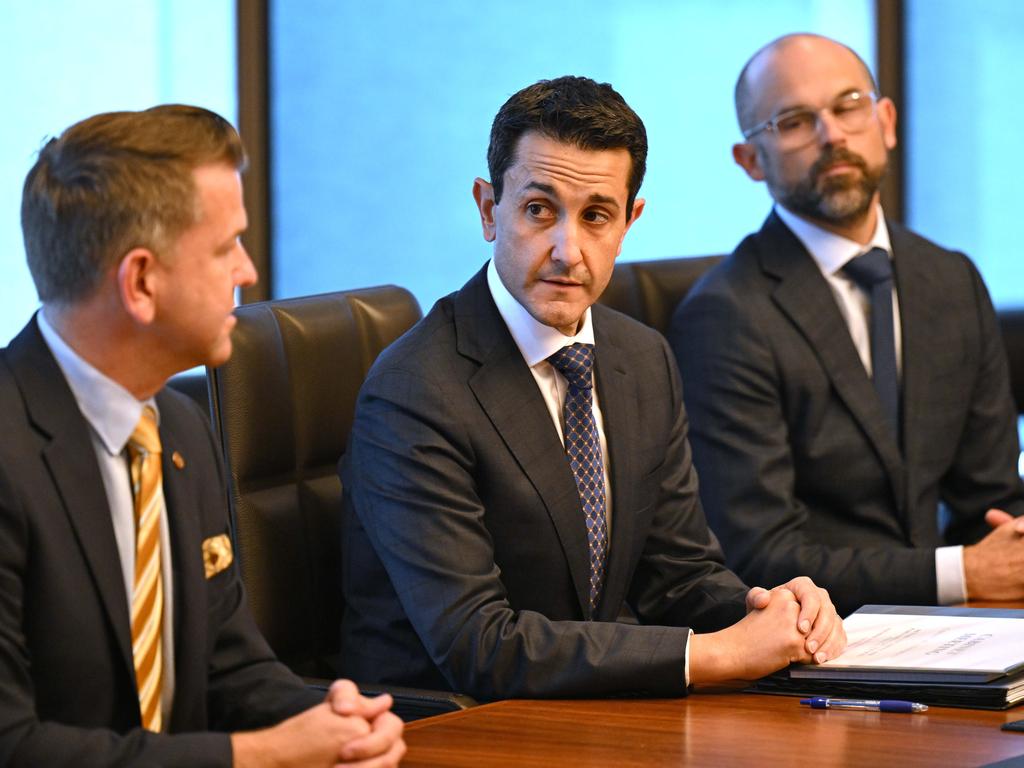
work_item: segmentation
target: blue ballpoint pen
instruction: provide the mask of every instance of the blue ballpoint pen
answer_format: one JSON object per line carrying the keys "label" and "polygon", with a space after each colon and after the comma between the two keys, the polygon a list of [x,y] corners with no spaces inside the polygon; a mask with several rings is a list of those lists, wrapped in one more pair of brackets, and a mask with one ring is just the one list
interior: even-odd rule
{"label": "blue ballpoint pen", "polygon": [[928,711],[928,706],[923,704],[900,700],[882,700],[848,699],[821,697],[802,698],[800,704],[809,706],[815,709],[844,709],[908,713],[921,713]]}

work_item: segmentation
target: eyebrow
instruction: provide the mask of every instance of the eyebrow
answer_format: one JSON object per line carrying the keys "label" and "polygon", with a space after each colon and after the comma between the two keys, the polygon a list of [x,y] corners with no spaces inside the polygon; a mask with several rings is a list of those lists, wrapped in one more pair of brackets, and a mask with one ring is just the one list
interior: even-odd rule
{"label": "eyebrow", "polygon": [[[531,181],[522,187],[523,191],[530,190],[535,190],[540,191],[553,197],[558,197],[556,190],[552,185],[536,181]],[[588,202],[602,204],[619,208],[619,203],[617,199],[611,196],[593,193],[588,198]]]}
{"label": "eyebrow", "polygon": [[[870,88],[866,89],[854,86],[845,89],[832,97],[830,105],[835,103],[847,97],[853,93],[869,94],[873,92]],[[780,115],[796,111],[815,111],[815,108],[807,104],[799,104],[783,108],[773,114]]]}
{"label": "eyebrow", "polygon": [[537,190],[553,196],[557,196],[556,191],[552,185],[534,181],[530,181],[523,187],[523,191],[530,190]]}

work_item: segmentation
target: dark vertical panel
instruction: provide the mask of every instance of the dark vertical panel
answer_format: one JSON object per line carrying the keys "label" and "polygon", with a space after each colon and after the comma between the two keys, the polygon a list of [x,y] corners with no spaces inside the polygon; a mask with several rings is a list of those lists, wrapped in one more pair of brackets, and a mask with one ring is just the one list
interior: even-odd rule
{"label": "dark vertical panel", "polygon": [[889,157],[889,171],[882,185],[882,202],[886,216],[900,222],[904,220],[905,203],[904,192],[904,138],[907,134],[905,126],[909,116],[905,99],[905,67],[904,0],[876,0],[877,52],[877,74],[881,93],[894,101],[898,109],[897,130],[897,146]]}
{"label": "dark vertical panel", "polygon": [[268,0],[237,0],[237,26],[239,130],[247,149],[250,164],[244,179],[244,197],[249,219],[249,226],[243,241],[260,275],[258,284],[241,290],[241,302],[246,303],[270,298],[271,274],[271,237],[269,168],[269,99],[268,76],[269,42],[267,30]]}

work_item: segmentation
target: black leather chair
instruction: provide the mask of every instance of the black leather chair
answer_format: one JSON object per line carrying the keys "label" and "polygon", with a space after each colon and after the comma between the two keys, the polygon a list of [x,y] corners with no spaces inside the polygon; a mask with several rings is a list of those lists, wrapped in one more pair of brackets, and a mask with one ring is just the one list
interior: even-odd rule
{"label": "black leather chair", "polygon": [[168,386],[189,397],[196,402],[204,413],[209,416],[211,409],[208,380],[205,370],[197,369],[176,374],[167,381]]}
{"label": "black leather chair", "polygon": [[626,314],[664,333],[667,331],[673,313],[677,305],[704,273],[724,258],[719,255],[699,257],[673,258],[645,261],[617,262],[614,268],[612,279],[600,299],[601,303]]}
{"label": "black leather chair", "polygon": [[[359,388],[377,355],[422,316],[418,304],[409,292],[393,285],[300,298],[250,304],[238,308],[231,361],[208,372],[213,420],[223,447],[237,553],[253,613],[261,630],[282,661],[305,678],[333,678],[341,650],[340,526],[341,486],[336,467],[346,448]],[[471,699],[440,692],[387,689],[396,695],[396,712],[407,720],[473,704]]]}

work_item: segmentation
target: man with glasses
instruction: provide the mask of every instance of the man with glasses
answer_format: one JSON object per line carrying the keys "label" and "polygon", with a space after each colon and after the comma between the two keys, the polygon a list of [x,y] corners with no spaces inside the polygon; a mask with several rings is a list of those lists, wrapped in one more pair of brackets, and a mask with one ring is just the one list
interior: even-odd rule
{"label": "man with glasses", "polygon": [[733,157],[754,181],[765,181],[776,205],[763,226],[700,283],[675,313],[669,336],[683,373],[685,400],[705,511],[725,550],[728,564],[750,583],[777,582],[799,572],[828,588],[841,613],[871,602],[924,604],[1024,598],[1024,519],[1024,489],[1015,467],[1019,448],[1006,361],[991,301],[976,269],[966,256],[940,248],[883,217],[878,189],[896,140],[896,106],[880,95],[866,64],[849,48],[824,37],[802,34],[783,37],[762,48],[747,62],[736,84],[735,103],[744,141],[733,146]]}

